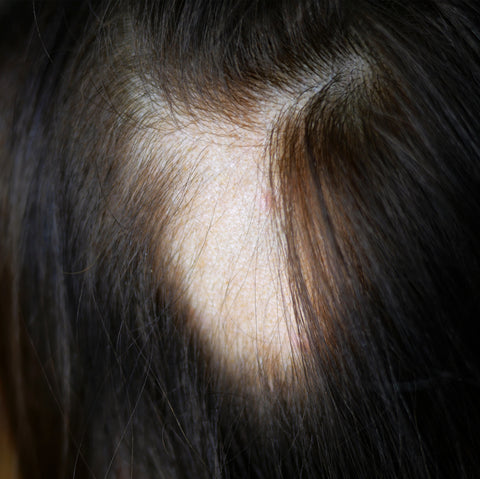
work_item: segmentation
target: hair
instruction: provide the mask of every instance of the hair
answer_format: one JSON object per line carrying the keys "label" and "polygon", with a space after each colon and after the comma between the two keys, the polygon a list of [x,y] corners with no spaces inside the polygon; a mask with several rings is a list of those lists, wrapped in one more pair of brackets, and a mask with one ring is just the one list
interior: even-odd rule
{"label": "hair", "polygon": [[[0,387],[22,478],[174,477],[471,478],[480,475],[480,347],[476,325],[480,316],[480,10],[475,0],[295,0],[87,1],[12,3],[1,16],[0,211]],[[266,140],[257,147],[267,177],[272,254],[286,270],[281,293],[291,304],[292,314],[284,316],[291,341],[297,333],[302,347],[291,346],[291,371],[285,378],[275,369],[276,357],[272,349],[251,369],[232,352],[233,372],[193,325],[194,298],[181,267],[185,216],[198,214],[181,206],[204,192],[197,163],[186,179],[181,169],[196,128],[208,146],[223,132],[241,146],[256,137]]]}

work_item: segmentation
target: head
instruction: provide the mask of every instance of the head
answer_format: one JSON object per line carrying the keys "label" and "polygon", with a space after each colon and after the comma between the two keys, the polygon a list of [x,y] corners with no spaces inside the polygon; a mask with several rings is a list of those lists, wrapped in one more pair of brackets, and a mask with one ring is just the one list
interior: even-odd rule
{"label": "head", "polygon": [[371,477],[471,477],[480,471],[476,453],[480,444],[479,344],[475,334],[480,305],[477,296],[480,279],[480,101],[479,14],[472,0],[445,2],[304,1],[246,2],[93,0],[12,6],[1,21],[11,26],[15,14],[23,19],[5,30],[1,61],[4,107],[1,119],[0,382],[5,411],[23,477]]}

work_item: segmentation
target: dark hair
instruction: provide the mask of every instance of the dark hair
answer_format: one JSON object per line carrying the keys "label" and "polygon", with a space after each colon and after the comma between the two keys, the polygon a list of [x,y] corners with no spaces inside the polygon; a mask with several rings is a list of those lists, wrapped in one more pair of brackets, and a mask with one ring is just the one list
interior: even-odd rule
{"label": "dark hair", "polygon": [[[295,0],[92,1],[12,3],[2,14],[0,150],[0,385],[23,477],[171,477],[472,478],[480,475],[480,347],[476,325],[480,315],[480,9],[474,0]],[[293,313],[291,328],[303,341],[288,380],[259,367],[252,374],[261,378],[256,386],[247,386],[241,363],[233,377],[192,329],[183,325],[192,312],[171,245],[170,225],[179,215],[168,192],[181,181],[154,153],[173,154],[164,144],[167,133],[181,128],[180,120],[194,124],[207,121],[256,129],[269,140],[264,151],[272,191],[270,216],[277,235],[276,252],[286,266]],[[258,121],[266,107],[275,112],[267,130]]]}

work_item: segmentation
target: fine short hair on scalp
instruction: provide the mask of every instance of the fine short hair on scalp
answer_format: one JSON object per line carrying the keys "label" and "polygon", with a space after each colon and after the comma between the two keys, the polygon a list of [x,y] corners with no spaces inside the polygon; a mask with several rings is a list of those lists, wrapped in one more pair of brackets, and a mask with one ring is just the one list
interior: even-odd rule
{"label": "fine short hair on scalp", "polygon": [[[475,0],[221,0],[62,0],[0,3],[0,392],[22,478],[172,477],[471,478],[480,475],[480,346],[476,328],[480,313],[480,8]],[[245,265],[245,276],[237,276],[226,256]]]}

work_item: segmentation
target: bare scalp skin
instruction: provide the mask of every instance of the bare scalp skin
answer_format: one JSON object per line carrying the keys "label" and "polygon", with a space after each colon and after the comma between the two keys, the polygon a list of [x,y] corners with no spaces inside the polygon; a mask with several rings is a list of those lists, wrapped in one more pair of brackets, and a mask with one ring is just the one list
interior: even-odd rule
{"label": "bare scalp skin", "polygon": [[269,135],[275,119],[266,115],[262,125],[256,124],[248,128],[233,124],[229,119],[206,120],[199,118],[183,118],[177,122],[176,132],[163,134],[160,128],[155,157],[171,170],[173,181],[169,197],[175,213],[166,233],[177,275],[176,281],[185,295],[184,300],[192,307],[189,327],[196,331],[218,368],[254,383],[264,374],[284,379],[291,374],[292,362],[298,343],[287,278],[287,271],[279,244],[270,171]]}

